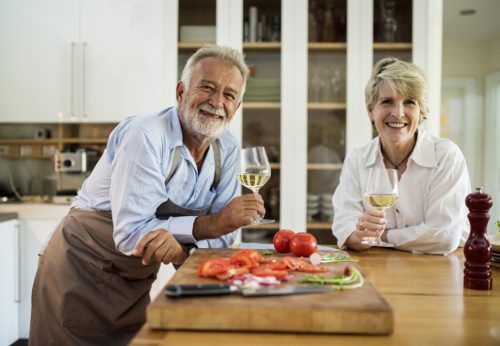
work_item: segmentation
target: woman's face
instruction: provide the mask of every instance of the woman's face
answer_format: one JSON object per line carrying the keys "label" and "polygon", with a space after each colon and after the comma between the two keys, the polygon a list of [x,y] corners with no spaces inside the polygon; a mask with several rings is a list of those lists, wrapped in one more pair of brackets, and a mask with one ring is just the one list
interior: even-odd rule
{"label": "woman's face", "polygon": [[374,123],[377,131],[384,147],[393,146],[399,146],[412,145],[414,136],[419,124],[422,122],[423,118],[419,105],[416,99],[408,98],[402,96],[388,84],[383,81],[380,86],[377,99],[373,107],[369,113],[370,120]]}

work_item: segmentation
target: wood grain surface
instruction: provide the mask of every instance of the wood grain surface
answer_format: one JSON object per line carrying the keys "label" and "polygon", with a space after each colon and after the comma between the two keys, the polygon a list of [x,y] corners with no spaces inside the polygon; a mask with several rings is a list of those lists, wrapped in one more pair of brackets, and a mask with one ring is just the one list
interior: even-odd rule
{"label": "wood grain surface", "polygon": [[[362,288],[313,294],[265,297],[243,297],[237,294],[213,297],[193,297],[171,298],[161,295],[149,306],[147,318],[150,327],[171,330],[210,330],[233,331],[274,331],[310,333],[390,334],[393,328],[393,311],[384,298],[367,279]],[[195,274],[199,266],[207,258],[228,257],[237,250],[227,249],[198,249],[180,268],[169,283],[180,284],[217,283],[216,279],[200,278]],[[322,264],[331,270],[324,274],[330,276],[341,274],[346,263]],[[293,272],[294,277],[288,284],[296,283],[309,274]]]}
{"label": "wood grain surface", "polygon": [[131,343],[130,346],[171,346],[175,345],[192,346],[202,345],[207,346],[277,346],[300,346],[307,345],[324,346],[339,345],[348,346],[399,345],[479,346],[500,345],[500,269],[493,269],[493,291],[478,291],[463,288],[463,270],[464,258],[462,248],[447,256],[414,254],[392,249],[373,248],[362,252],[349,252],[357,260],[363,272],[388,301],[394,312],[394,325],[393,332],[387,335],[339,334],[283,332],[241,332],[178,330],[167,330],[153,329],[147,322]]}

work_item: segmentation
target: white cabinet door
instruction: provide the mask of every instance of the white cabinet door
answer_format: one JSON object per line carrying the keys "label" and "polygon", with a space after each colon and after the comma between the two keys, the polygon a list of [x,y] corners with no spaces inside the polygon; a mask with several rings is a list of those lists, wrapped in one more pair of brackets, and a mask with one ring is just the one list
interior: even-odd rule
{"label": "white cabinet door", "polygon": [[35,0],[0,0],[0,44],[2,48],[0,59],[0,122],[117,121],[131,114],[159,110],[165,107],[166,93],[166,46],[164,38],[169,32],[168,27],[177,25],[172,21],[165,21],[168,5],[162,0]]}
{"label": "white cabinet door", "polygon": [[76,43],[78,26],[77,13],[77,0],[21,0],[17,1],[5,0],[0,0],[0,44],[2,52],[0,56],[0,122],[54,122],[58,120],[58,113],[69,115],[71,106],[72,74],[72,43]]}
{"label": "white cabinet door", "polygon": [[11,221],[0,222],[0,234],[2,238],[3,249],[0,252],[0,263],[2,267],[2,283],[0,286],[0,305],[1,309],[0,318],[0,345],[9,345],[15,342],[19,337],[19,232],[17,220],[9,220]]}
{"label": "white cabinet door", "polygon": [[81,34],[83,74],[82,79],[82,95],[83,101],[82,120],[99,121],[118,121],[127,116],[142,112],[159,110],[165,107],[165,70],[164,37],[169,25],[175,25],[175,23],[164,23],[164,2],[160,0],[87,0],[82,2]]}
{"label": "white cabinet door", "polygon": [[38,264],[38,255],[43,246],[50,235],[54,230],[60,221],[58,220],[32,220],[20,219],[21,245],[21,292],[20,309],[19,330],[20,338],[28,338],[31,312],[31,296],[32,288]]}

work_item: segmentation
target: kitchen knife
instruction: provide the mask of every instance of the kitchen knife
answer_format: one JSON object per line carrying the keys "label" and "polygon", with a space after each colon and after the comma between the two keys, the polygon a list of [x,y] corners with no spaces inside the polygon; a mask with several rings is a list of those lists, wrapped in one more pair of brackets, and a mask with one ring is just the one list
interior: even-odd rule
{"label": "kitchen knife", "polygon": [[246,297],[269,296],[274,296],[300,294],[306,294],[326,292],[333,290],[329,286],[315,285],[290,285],[250,288],[241,288],[236,286],[225,284],[192,284],[180,285],[172,284],[166,286],[164,291],[167,296],[172,297],[198,296],[215,295],[221,295],[235,293],[240,294]]}

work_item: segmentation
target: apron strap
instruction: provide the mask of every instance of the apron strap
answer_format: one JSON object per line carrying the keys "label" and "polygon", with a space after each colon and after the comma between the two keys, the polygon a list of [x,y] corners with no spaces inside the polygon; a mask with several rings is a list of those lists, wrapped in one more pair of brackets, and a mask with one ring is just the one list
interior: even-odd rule
{"label": "apron strap", "polygon": [[215,167],[214,180],[212,186],[213,188],[217,187],[220,180],[221,170],[221,148],[219,139],[215,139],[217,140],[213,143],[214,158],[215,162]]}
{"label": "apron strap", "polygon": [[[212,185],[215,189],[220,181],[221,169],[221,145],[219,139],[216,140],[212,145],[213,150],[214,154],[215,168],[214,179]],[[180,163],[180,157],[182,146],[177,146],[174,150],[173,158],[172,162],[171,169],[166,179],[166,183],[167,185],[177,170]]]}
{"label": "apron strap", "polygon": [[177,170],[180,163],[180,157],[182,146],[176,146],[174,150],[173,158],[172,162],[171,169],[166,179],[165,185],[166,184],[168,184],[172,177],[175,173]]}

